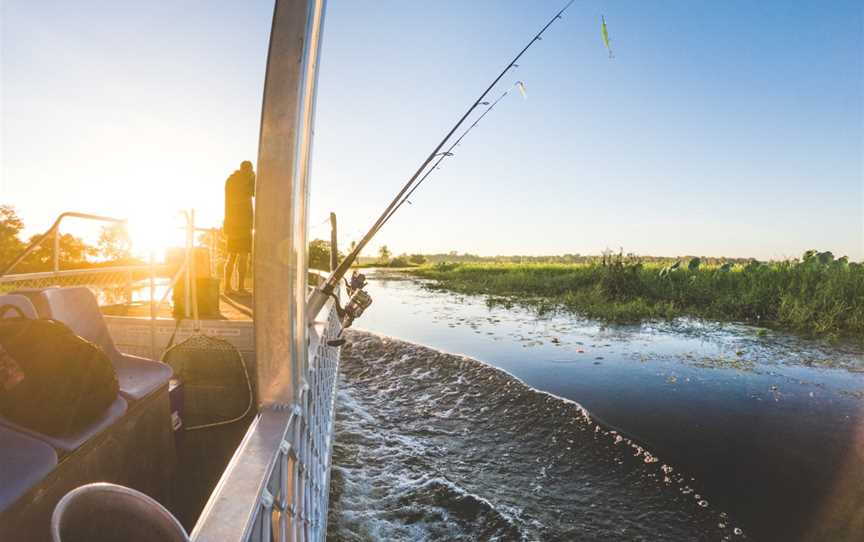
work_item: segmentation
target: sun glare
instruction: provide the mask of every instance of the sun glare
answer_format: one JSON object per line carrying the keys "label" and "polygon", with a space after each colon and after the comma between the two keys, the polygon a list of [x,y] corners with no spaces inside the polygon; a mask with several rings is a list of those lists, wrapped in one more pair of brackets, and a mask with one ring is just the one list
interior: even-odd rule
{"label": "sun glare", "polygon": [[167,250],[173,247],[181,247],[185,245],[185,220],[181,212],[171,214],[151,214],[134,216],[130,218],[127,224],[127,229],[131,245],[131,250],[134,255],[147,259],[152,253],[156,261],[163,261]]}

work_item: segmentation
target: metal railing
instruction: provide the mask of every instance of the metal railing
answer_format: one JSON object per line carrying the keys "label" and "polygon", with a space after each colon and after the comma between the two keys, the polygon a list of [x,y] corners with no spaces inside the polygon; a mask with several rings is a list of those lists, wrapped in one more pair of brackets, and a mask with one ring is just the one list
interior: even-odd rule
{"label": "metal railing", "polygon": [[[24,289],[38,289],[56,286],[64,287],[85,286],[92,290],[100,305],[133,303],[135,290],[148,290],[149,313],[151,325],[151,357],[159,358],[156,346],[156,322],[159,312],[180,280],[184,279],[185,317],[193,320],[196,330],[199,326],[196,282],[193,278],[196,274],[194,253],[195,231],[213,231],[195,227],[194,210],[180,212],[185,221],[185,248],[182,261],[176,267],[168,265],[157,265],[151,253],[149,264],[120,266],[94,267],[67,270],[61,269],[60,241],[61,237],[60,227],[64,219],[71,218],[122,225],[128,224],[125,219],[75,212],[62,212],[49,229],[37,237],[11,262],[0,273],[0,293]],[[52,271],[22,273],[11,273],[28,256],[49,240],[53,240]],[[161,299],[156,297],[157,277],[170,277]],[[209,247],[212,252],[213,243]]]}
{"label": "metal railing", "polygon": [[[25,289],[38,289],[56,286],[87,286],[93,291],[101,305],[133,302],[136,281],[137,282],[150,275],[151,269],[150,265],[140,265],[136,266],[115,266],[111,267],[39,272],[15,274],[0,276],[0,291],[7,291]],[[157,273],[165,273],[165,266],[157,266]]]}
{"label": "metal railing", "polygon": [[298,398],[292,405],[272,405],[263,407],[250,427],[206,505],[191,535],[193,541],[236,540],[257,542],[323,540],[326,535],[336,388],[340,353],[339,347],[328,345],[328,341],[340,335],[341,325],[332,299],[318,315],[325,319],[317,319],[310,324],[308,363],[301,374]]}
{"label": "metal railing", "polygon": [[50,228],[45,232],[34,239],[22,252],[19,256],[0,271],[0,276],[4,276],[8,274],[48,239],[53,239],[52,268],[55,273],[60,271],[60,226],[63,220],[67,218],[78,218],[86,220],[111,223],[116,224],[126,224],[127,220],[98,215],[74,212],[65,212],[60,214]]}

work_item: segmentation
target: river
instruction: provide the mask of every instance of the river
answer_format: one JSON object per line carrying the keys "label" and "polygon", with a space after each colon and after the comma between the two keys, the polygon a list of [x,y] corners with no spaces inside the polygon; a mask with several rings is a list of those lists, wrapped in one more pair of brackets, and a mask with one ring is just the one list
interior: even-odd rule
{"label": "river", "polygon": [[[438,355],[431,350],[422,355],[403,344],[388,358],[367,341],[345,356],[337,417],[333,509],[330,532],[333,540],[394,539],[645,539],[864,540],[864,364],[860,344],[810,340],[750,326],[686,320],[630,326],[605,325],[570,314],[539,315],[523,307],[488,306],[484,298],[427,290],[422,282],[394,272],[370,272],[370,292],[375,302],[356,327],[444,352],[467,356],[501,370],[494,376],[475,369],[435,372],[434,381],[411,360]],[[587,426],[573,426],[573,434],[554,434],[584,449],[583,456],[522,439],[536,428],[513,433],[520,442],[510,456],[475,458],[477,439],[490,441],[512,429],[506,421],[531,418],[540,398],[507,403],[491,426],[468,410],[437,423],[451,431],[444,436],[429,432],[436,416],[415,419],[416,413],[453,391],[466,397],[479,388],[491,403],[511,384],[476,385],[511,375],[536,391],[554,395],[558,410],[533,422],[545,427],[538,440],[580,416],[568,401],[578,403],[597,426],[593,431],[608,436],[602,444],[584,439]],[[507,519],[509,527],[484,531],[484,524],[496,521],[481,513],[454,531],[443,529],[460,513],[465,494],[487,504]],[[417,490],[430,482],[459,486],[456,508],[430,513],[429,496]],[[545,483],[538,497],[536,477],[520,475],[525,458],[534,458],[557,483]],[[501,471],[497,476],[466,476],[452,464],[478,462]],[[632,466],[612,447],[624,442],[646,466]],[[409,489],[417,493],[382,512],[384,501]],[[437,446],[464,451],[440,460],[431,451]],[[572,489],[593,475],[596,490],[586,493]],[[399,459],[401,453],[419,447],[426,449]],[[434,408],[453,410],[446,400]],[[381,473],[366,464],[381,462]],[[663,471],[646,471],[652,462]],[[643,530],[638,518],[652,525]],[[442,368],[453,357],[440,358]]]}

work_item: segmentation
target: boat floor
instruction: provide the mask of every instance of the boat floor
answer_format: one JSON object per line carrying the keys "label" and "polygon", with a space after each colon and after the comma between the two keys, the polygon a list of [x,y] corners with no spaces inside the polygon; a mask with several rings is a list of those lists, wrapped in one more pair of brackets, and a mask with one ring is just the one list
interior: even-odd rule
{"label": "boat floor", "polygon": [[[224,320],[239,321],[252,319],[252,293],[240,294],[235,293],[220,295],[218,315],[201,315],[201,319],[212,320]],[[107,316],[120,316],[142,318],[150,318],[150,304],[146,301],[127,304],[106,305],[101,307],[102,313]],[[173,307],[164,303],[156,316],[160,318],[174,318]]]}

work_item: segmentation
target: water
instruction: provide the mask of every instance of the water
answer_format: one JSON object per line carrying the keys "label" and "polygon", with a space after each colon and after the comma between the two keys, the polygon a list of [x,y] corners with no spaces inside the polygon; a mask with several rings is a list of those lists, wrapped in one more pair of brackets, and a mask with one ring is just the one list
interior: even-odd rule
{"label": "water", "polygon": [[[529,386],[557,396],[514,394],[507,375],[482,364],[459,369],[422,362],[435,354],[412,354],[421,361],[401,361],[407,344],[386,356],[368,345],[363,357],[346,353],[336,439],[334,487],[339,487],[330,528],[336,539],[491,539],[616,539],[715,540],[748,536],[757,540],[858,540],[864,537],[864,383],[864,360],[856,344],[833,345],[735,325],[724,326],[687,321],[659,325],[607,327],[569,315],[537,316],[524,308],[488,308],[483,298],[428,292],[419,282],[384,273],[374,278],[369,289],[375,302],[357,327],[475,358],[510,373]],[[578,402],[600,426],[599,434],[579,416],[574,405],[561,399]],[[633,446],[642,446],[659,461],[644,464],[644,453],[631,460]],[[495,415],[480,415],[485,406]]]}

